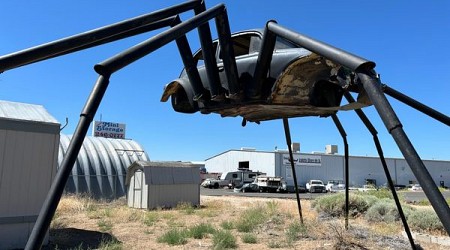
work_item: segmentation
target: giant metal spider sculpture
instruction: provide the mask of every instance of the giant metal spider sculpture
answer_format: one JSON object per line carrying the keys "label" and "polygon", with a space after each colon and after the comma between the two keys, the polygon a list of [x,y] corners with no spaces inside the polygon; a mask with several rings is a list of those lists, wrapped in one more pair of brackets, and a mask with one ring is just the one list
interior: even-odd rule
{"label": "giant metal spider sculpture", "polygon": [[[288,118],[310,116],[331,117],[343,138],[345,149],[345,182],[349,184],[348,163],[348,146],[345,132],[336,114],[340,110],[354,110],[373,136],[387,179],[412,248],[416,248],[396,193],[375,129],[360,108],[370,105],[374,105],[389,132],[393,137],[444,226],[445,230],[450,234],[450,209],[429,173],[403,130],[402,125],[386,98],[385,93],[449,126],[450,118],[382,84],[374,70],[375,63],[290,30],[279,25],[274,21],[268,22],[259,39],[231,36],[226,9],[223,3],[207,10],[203,1],[195,0],[69,37],[0,57],[0,72],[44,60],[169,26],[170,28],[135,46],[96,65],[95,70],[99,76],[83,110],[72,140],[53,182],[25,249],[36,249],[40,248],[64,189],[65,185],[90,125],[108,86],[110,75],[171,42],[176,40],[185,68],[180,78],[166,85],[161,101],[166,101],[171,98],[173,108],[178,112],[191,113],[198,111],[206,114],[217,113],[223,116],[243,116],[243,125],[248,121],[258,123],[265,120],[283,119],[285,133],[291,161],[295,188],[297,182],[292,152]],[[193,56],[185,33],[198,28],[201,50]],[[208,22],[214,18],[219,40],[213,42]],[[182,22],[177,14],[192,10],[196,14],[191,18]],[[348,226],[348,185],[346,185],[345,225]],[[297,203],[301,222],[303,223],[300,202],[297,189]],[[254,61],[243,55],[253,50],[255,56]],[[348,105],[340,106],[343,96],[347,99]],[[351,92],[359,94],[356,102],[353,98]],[[276,53],[284,49],[286,53]],[[200,59],[205,63],[198,65]]]}

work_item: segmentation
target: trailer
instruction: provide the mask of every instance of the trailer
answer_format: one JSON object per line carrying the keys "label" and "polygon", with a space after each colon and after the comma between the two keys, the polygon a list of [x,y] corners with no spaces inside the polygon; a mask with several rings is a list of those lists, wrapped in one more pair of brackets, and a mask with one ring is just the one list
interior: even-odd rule
{"label": "trailer", "polygon": [[287,188],[286,183],[283,179],[282,177],[274,177],[262,175],[256,177],[254,182],[258,185],[260,193],[261,192],[287,192]]}
{"label": "trailer", "polygon": [[210,188],[221,188],[225,187],[232,188],[241,186],[247,183],[250,183],[255,182],[254,181],[257,176],[265,174],[265,173],[260,172],[256,172],[249,170],[237,170],[239,171],[226,172],[222,174],[221,175],[219,179],[208,178],[201,184],[203,187]]}

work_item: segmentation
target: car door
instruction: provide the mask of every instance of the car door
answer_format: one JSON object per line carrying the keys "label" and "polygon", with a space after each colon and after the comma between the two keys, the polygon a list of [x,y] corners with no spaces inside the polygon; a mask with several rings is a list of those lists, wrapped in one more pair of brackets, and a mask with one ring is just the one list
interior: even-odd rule
{"label": "car door", "polygon": [[[239,84],[243,84],[243,82],[248,81],[253,75],[262,39],[260,33],[256,32],[245,32],[239,33],[233,35],[231,39],[233,46],[234,54],[236,61],[236,65],[238,73],[239,79]],[[217,49],[217,62],[221,84],[224,89],[228,90],[228,79],[227,79],[224,67],[222,54],[221,54],[220,45]]]}

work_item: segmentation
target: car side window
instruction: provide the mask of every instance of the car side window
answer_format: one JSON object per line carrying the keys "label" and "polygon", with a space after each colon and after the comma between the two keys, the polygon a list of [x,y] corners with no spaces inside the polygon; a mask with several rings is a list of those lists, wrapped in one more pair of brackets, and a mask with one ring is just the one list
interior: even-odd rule
{"label": "car side window", "polygon": [[[259,36],[252,34],[243,34],[245,35],[240,35],[233,37],[232,37],[231,41],[233,45],[233,48],[235,56],[236,57],[247,55],[253,53],[258,52],[261,44],[261,39]],[[219,60],[222,60],[222,55],[223,54],[219,53]]]}
{"label": "car side window", "polygon": [[302,48],[301,47],[281,37],[277,37],[276,40],[275,46],[275,50],[280,49],[298,48]]}
{"label": "car side window", "polygon": [[[193,55],[194,59],[194,60],[197,64],[197,66],[201,66],[204,65],[204,59],[202,50],[200,49]],[[214,53],[216,53],[218,45],[218,43],[216,40],[213,44],[213,49]]]}

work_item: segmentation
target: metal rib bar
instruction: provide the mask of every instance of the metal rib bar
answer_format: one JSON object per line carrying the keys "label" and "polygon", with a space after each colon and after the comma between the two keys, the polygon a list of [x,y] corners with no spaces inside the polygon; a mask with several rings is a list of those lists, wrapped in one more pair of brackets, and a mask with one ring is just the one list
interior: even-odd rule
{"label": "metal rib bar", "polygon": [[[197,68],[197,64],[194,59],[192,53],[189,43],[187,39],[186,34],[176,39],[176,43],[182,59],[190,83],[194,92],[194,99],[197,100],[203,96],[204,90],[200,75]],[[181,23],[181,19],[177,16],[174,20],[172,27]]]}
{"label": "metal rib bar", "polygon": [[[220,81],[219,72],[217,67],[216,56],[215,51],[213,47],[212,37],[209,24],[208,22],[204,22],[198,28],[198,32],[202,51],[202,55],[204,60],[204,64],[206,69],[206,74],[208,79],[211,96],[211,100],[221,101],[223,98],[220,87]],[[206,6],[203,0],[202,3],[193,10],[197,16],[206,11]]]}
{"label": "metal rib bar", "polygon": [[219,15],[215,18],[216,27],[218,34],[219,38],[219,42],[224,68],[227,78],[229,93],[229,99],[240,99],[239,94],[240,90],[238,82],[238,74],[235,56],[233,45],[231,39],[231,33],[226,8],[224,12]]}

